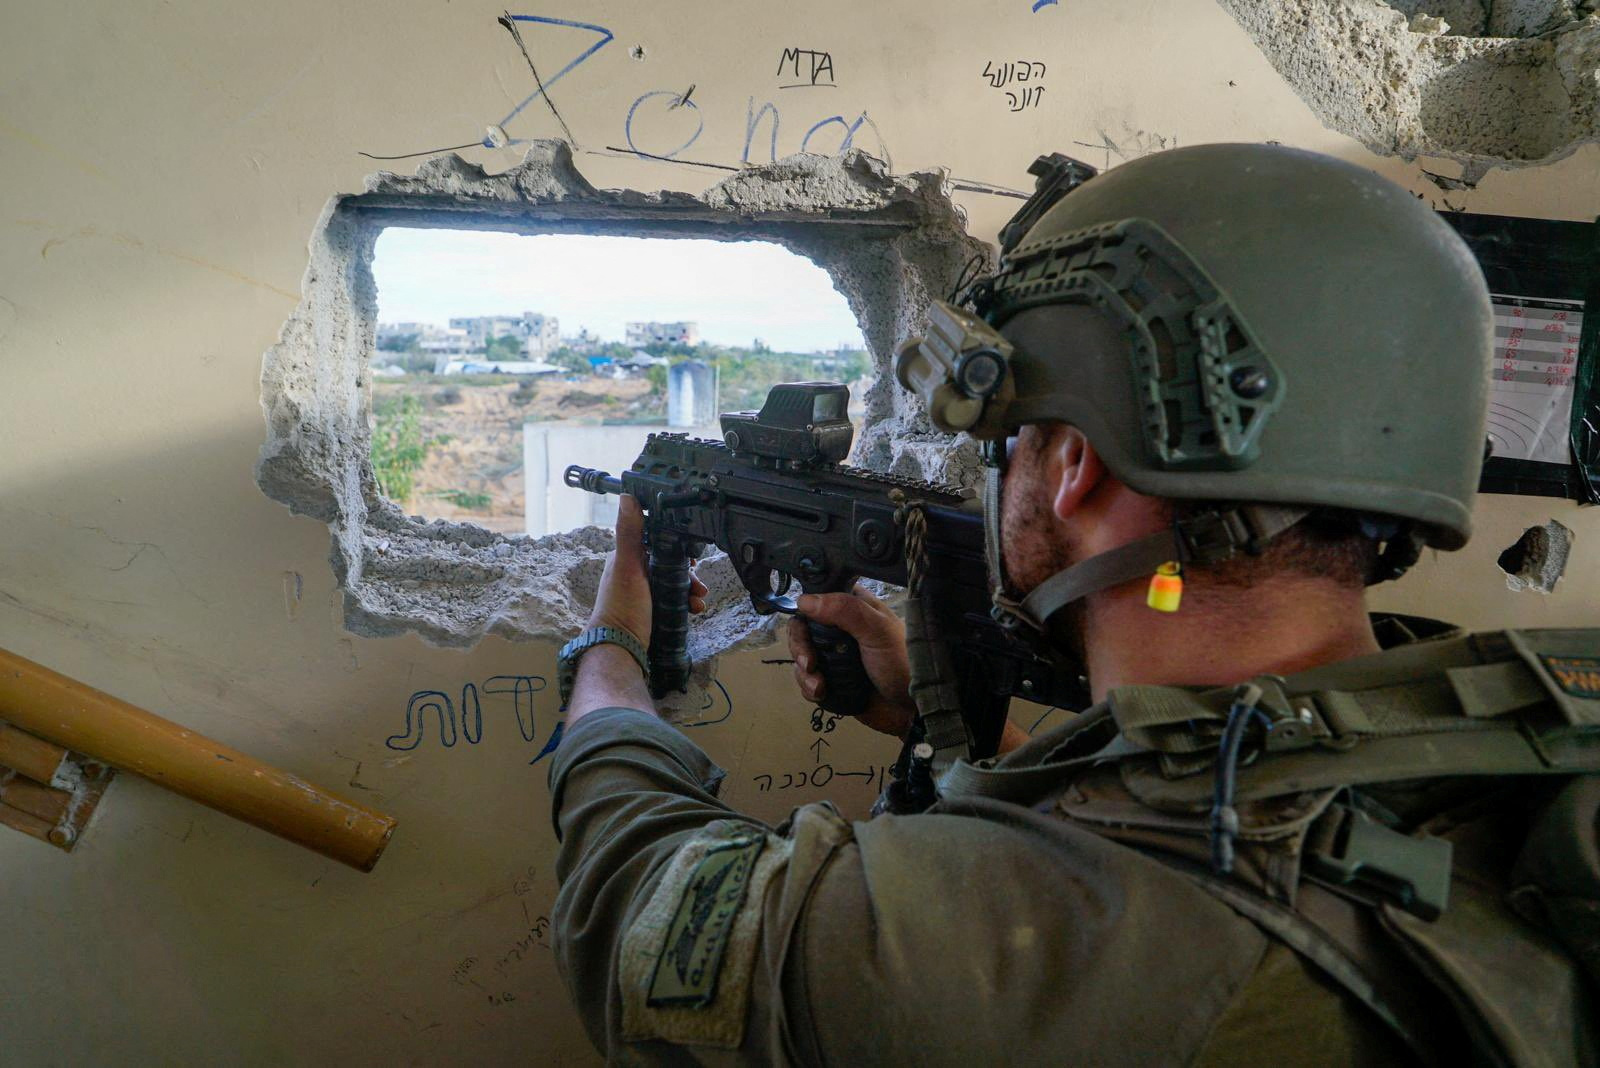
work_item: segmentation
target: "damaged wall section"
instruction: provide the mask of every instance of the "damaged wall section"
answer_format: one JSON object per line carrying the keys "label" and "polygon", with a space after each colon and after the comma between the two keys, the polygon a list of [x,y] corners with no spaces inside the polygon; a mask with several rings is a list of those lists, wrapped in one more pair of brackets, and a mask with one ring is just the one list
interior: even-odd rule
{"label": "damaged wall section", "polygon": [[1600,137],[1600,18],[1590,14],[1591,4],[1563,0],[1241,0],[1219,1],[1242,24],[1275,68],[1326,125],[1385,155],[1443,157],[1461,162],[1462,174],[1451,179],[1473,185],[1492,165],[1549,163]]}
{"label": "damaged wall section", "polygon": [[1552,517],[1547,523],[1527,529],[1519,540],[1500,554],[1497,564],[1506,575],[1507,588],[1513,592],[1527,590],[1549,594],[1566,570],[1574,538],[1573,531]]}
{"label": "damaged wall section", "polygon": [[[328,522],[347,630],[370,637],[414,632],[438,646],[469,646],[489,633],[513,639],[564,639],[580,628],[590,609],[612,533],[594,527],[537,539],[493,533],[475,525],[409,517],[379,493],[370,462],[370,360],[374,345],[377,294],[370,266],[377,234],[388,225],[776,242],[825,268],[857,317],[880,375],[858,435],[857,462],[917,478],[970,482],[979,467],[975,448],[955,450],[893,385],[889,366],[896,343],[920,329],[928,301],[947,296],[974,255],[988,263],[992,250],[967,235],[941,174],[892,176],[881,162],[856,152],[843,157],[797,156],[737,173],[700,194],[595,189],[579,174],[564,142],[540,141],[509,171],[493,175],[452,155],[428,160],[413,177],[381,173],[368,180],[366,193],[333,198],[314,233],[301,302],[264,360],[261,394],[269,431],[255,471],[261,490],[293,511]],[[690,656],[700,664],[749,636],[761,623],[725,561],[707,560],[701,570],[712,591],[709,614],[692,629]]]}

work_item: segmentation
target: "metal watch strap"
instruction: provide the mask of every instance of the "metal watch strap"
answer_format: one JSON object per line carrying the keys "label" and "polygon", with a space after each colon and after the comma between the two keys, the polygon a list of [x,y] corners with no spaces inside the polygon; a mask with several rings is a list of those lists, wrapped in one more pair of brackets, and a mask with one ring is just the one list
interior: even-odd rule
{"label": "metal watch strap", "polygon": [[626,650],[635,659],[648,684],[649,672],[646,649],[633,634],[624,628],[604,625],[589,627],[561,648],[558,654],[558,687],[562,709],[567,708],[575,681],[579,662],[585,653],[601,644],[615,644]]}

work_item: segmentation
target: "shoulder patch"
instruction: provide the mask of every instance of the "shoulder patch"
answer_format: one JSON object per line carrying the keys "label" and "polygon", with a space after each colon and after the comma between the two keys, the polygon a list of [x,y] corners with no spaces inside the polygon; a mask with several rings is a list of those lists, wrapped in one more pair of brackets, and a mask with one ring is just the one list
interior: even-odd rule
{"label": "shoulder patch", "polygon": [[1572,696],[1588,699],[1600,699],[1600,657],[1557,656],[1540,655],[1540,659],[1546,669],[1563,691]]}
{"label": "shoulder patch", "polygon": [[648,993],[647,1006],[681,1005],[700,1008],[714,1002],[717,982],[732,925],[744,903],[754,865],[765,844],[765,835],[757,833],[724,842],[708,849],[690,875],[666,935]]}
{"label": "shoulder patch", "polygon": [[756,958],[762,935],[763,902],[767,885],[788,861],[794,843],[746,823],[718,822],[695,835],[677,850],[648,902],[629,927],[621,947],[619,967],[623,1015],[622,1038],[626,1041],[660,1039],[676,1043],[734,1049],[742,1044]]}
{"label": "shoulder patch", "polygon": [[1567,724],[1574,727],[1587,728],[1600,727],[1600,655],[1600,628],[1550,628],[1520,631],[1508,630],[1503,633],[1512,650],[1535,674]]}

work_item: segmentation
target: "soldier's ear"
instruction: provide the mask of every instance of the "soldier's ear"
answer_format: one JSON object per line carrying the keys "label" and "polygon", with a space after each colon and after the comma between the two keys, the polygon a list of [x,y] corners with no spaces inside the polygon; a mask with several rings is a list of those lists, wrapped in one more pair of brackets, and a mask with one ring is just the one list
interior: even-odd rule
{"label": "soldier's ear", "polygon": [[1085,498],[1099,486],[1106,476],[1105,465],[1081,430],[1071,425],[1059,424],[1053,427],[1049,447],[1049,469],[1053,483],[1052,510],[1057,518],[1065,519],[1078,512]]}

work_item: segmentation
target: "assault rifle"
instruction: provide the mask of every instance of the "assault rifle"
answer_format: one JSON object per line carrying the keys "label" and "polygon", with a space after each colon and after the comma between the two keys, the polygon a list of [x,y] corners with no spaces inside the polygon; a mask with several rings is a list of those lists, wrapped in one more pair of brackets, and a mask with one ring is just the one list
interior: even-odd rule
{"label": "assault rifle", "polygon": [[[1077,710],[1089,705],[1083,679],[1072,663],[992,618],[984,555],[982,514],[970,493],[952,487],[846,466],[854,431],[847,414],[849,390],[839,383],[811,382],[776,385],[760,410],[722,414],[722,443],[670,432],[651,434],[636,462],[619,476],[574,464],[565,470],[566,485],[593,493],[632,494],[643,506],[653,608],[649,661],[654,696],[685,688],[688,677],[688,597],[691,561],[713,544],[727,554],[757,613],[799,613],[790,591],[796,579],[806,593],[845,592],[863,577],[903,586],[908,584],[908,516],[921,512],[911,543],[924,603],[930,605],[940,633],[949,645],[972,757],[994,754],[1011,696]],[[855,641],[840,629],[806,620],[825,682],[824,710],[841,714],[859,713],[872,693]]]}

